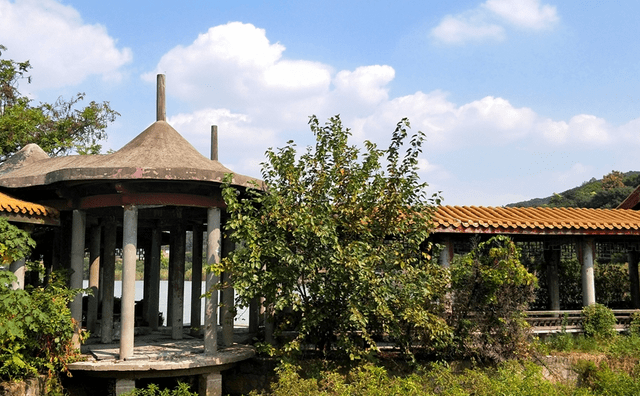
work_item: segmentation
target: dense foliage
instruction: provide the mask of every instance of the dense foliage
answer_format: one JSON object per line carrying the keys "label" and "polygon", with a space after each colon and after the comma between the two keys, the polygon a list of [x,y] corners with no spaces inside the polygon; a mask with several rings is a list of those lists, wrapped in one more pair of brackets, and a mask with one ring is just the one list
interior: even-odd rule
{"label": "dense foliage", "polygon": [[409,123],[406,119],[397,124],[388,149],[382,150],[366,141],[364,153],[347,142],[351,132],[343,127],[339,117],[332,117],[324,127],[312,116],[309,123],[316,140],[315,146],[299,154],[293,141],[276,151],[267,150],[267,162],[263,164],[263,177],[267,187],[266,193],[255,189],[241,192],[227,184],[223,192],[229,215],[227,226],[240,246],[224,262],[224,271],[231,271],[241,303],[248,304],[252,298],[264,296],[275,317],[287,317],[280,321],[281,329],[298,331],[299,336],[284,349],[297,349],[302,342],[313,344],[326,353],[332,350],[354,359],[366,351],[376,349],[375,337],[384,333],[407,350],[417,342],[430,347],[446,345],[451,335],[443,316],[443,300],[449,280],[448,273],[430,260],[426,241],[432,228],[430,218],[439,199],[425,196],[425,184],[418,181],[417,164],[424,137],[422,133],[414,134],[407,143]]}
{"label": "dense foliage", "polygon": [[[18,89],[20,81],[31,82],[31,77],[27,75],[31,66],[28,61],[22,62],[0,58],[0,163],[29,143],[36,143],[48,154],[56,156],[75,151],[81,154],[95,154],[100,152],[101,146],[99,142],[107,138],[105,128],[120,114],[111,109],[108,102],[98,103],[93,101],[83,108],[76,107],[84,98],[85,94],[81,92],[67,101],[61,98],[52,103],[42,103],[34,106],[31,99],[21,94]],[[6,48],[0,44],[0,57]]]}
{"label": "dense foliage", "polygon": [[585,361],[575,367],[581,378],[579,384],[568,384],[561,381],[556,382],[550,381],[543,376],[542,367],[530,362],[508,361],[491,368],[476,368],[459,371],[442,364],[436,364],[431,367],[401,375],[393,374],[383,368],[370,364],[360,366],[350,370],[311,370],[285,364],[280,370],[278,381],[272,385],[272,390],[268,394],[275,396],[294,396],[298,395],[327,396],[386,396],[391,395],[490,396],[499,395],[544,396],[636,395],[640,393],[640,378],[624,371],[614,370],[605,365],[598,366],[591,362]]}
{"label": "dense foliage", "polygon": [[7,265],[13,262],[28,256],[35,243],[28,233],[11,224],[4,218],[0,217],[0,265]]}
{"label": "dense foliage", "polygon": [[16,277],[8,271],[0,271],[0,363],[0,380],[18,379],[39,373],[48,375],[54,381],[59,372],[66,370],[66,366],[78,355],[73,348],[72,339],[74,328],[68,305],[79,291],[68,289],[54,276],[46,287],[37,287],[30,290],[12,289],[11,283]]}
{"label": "dense foliage", "polygon": [[145,388],[139,389],[134,389],[133,391],[125,393],[123,396],[197,396],[198,394],[190,391],[189,385],[184,383],[180,383],[173,389],[161,389],[157,385],[152,383]]}
{"label": "dense foliage", "polygon": [[536,277],[527,271],[520,261],[520,255],[515,243],[505,236],[496,236],[479,244],[468,254],[458,258],[452,265],[452,281],[453,303],[451,321],[455,336],[461,352],[468,356],[496,361],[521,355],[527,351],[530,333],[529,326],[525,320],[525,312],[529,304],[535,299]]}
{"label": "dense foliage", "polygon": [[[598,301],[608,307],[615,309],[631,309],[630,282],[628,267],[625,261],[619,262],[596,262],[594,264],[594,276],[595,288]],[[581,270],[581,265],[575,256],[569,259],[562,259],[558,268],[558,277],[560,293],[560,309],[573,310],[582,309],[583,304]],[[536,299],[531,305],[530,309],[546,310],[550,308],[546,271],[546,266],[539,256],[533,260],[528,267],[530,272],[538,273],[539,287],[536,291]]]}
{"label": "dense foliage", "polygon": [[560,207],[605,208],[616,208],[640,183],[640,172],[631,172],[623,173],[615,170],[605,176],[600,181],[594,178],[585,182],[580,186],[567,190],[561,193],[554,193],[551,197],[543,198],[539,198],[507,205],[510,207],[535,207],[539,206]]}
{"label": "dense foliage", "polygon": [[606,338],[613,338],[617,333],[615,326],[617,321],[612,310],[601,304],[596,303],[585,307],[582,310],[582,326],[584,333],[587,337]]}

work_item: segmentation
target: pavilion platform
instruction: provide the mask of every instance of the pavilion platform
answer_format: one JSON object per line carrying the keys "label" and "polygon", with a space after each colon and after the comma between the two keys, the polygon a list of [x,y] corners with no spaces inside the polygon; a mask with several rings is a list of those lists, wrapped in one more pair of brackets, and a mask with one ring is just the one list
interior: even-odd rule
{"label": "pavilion platform", "polygon": [[119,342],[105,344],[100,342],[100,338],[91,338],[82,346],[81,350],[84,360],[70,364],[69,369],[73,375],[79,375],[83,377],[109,379],[107,393],[118,395],[131,391],[136,387],[136,380],[152,378],[183,377],[197,377],[200,395],[222,394],[222,371],[227,370],[255,355],[254,347],[245,344],[255,336],[244,328],[235,329],[234,334],[234,341],[232,345],[219,347],[215,353],[206,353],[202,336],[192,336],[186,328],[182,339],[173,339],[171,329],[167,327],[136,336],[132,355],[124,359],[119,359],[120,347]]}

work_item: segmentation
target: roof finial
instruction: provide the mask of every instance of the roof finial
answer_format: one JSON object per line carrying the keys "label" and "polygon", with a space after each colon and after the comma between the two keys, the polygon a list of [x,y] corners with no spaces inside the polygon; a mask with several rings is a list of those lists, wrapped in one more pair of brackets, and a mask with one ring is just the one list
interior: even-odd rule
{"label": "roof finial", "polygon": [[166,121],[166,114],[165,93],[165,74],[158,74],[157,77],[157,121]]}
{"label": "roof finial", "polygon": [[212,124],[211,129],[211,160],[213,160],[217,161],[218,159],[218,133],[217,126]]}

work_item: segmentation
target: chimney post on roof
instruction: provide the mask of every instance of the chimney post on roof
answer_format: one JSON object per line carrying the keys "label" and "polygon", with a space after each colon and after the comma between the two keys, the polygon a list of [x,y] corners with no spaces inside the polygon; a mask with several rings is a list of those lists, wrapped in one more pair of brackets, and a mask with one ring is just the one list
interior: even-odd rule
{"label": "chimney post on roof", "polygon": [[157,121],[166,121],[166,114],[165,93],[165,74],[158,74],[157,77]]}
{"label": "chimney post on roof", "polygon": [[211,128],[211,160],[219,161],[218,160],[218,129],[216,125],[212,125]]}

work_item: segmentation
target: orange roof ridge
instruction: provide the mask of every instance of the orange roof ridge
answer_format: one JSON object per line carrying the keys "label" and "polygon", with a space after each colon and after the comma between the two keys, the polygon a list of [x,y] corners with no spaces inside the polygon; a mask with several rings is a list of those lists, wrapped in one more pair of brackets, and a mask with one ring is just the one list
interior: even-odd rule
{"label": "orange roof ridge", "polygon": [[640,213],[627,209],[564,208],[551,208],[547,207],[525,208],[466,206],[440,206],[434,214],[434,221],[438,226],[435,232],[474,232],[478,231],[499,233],[510,230],[507,232],[544,234],[546,229],[555,234],[566,232],[571,234],[590,233],[596,232],[601,233],[640,230]]}

